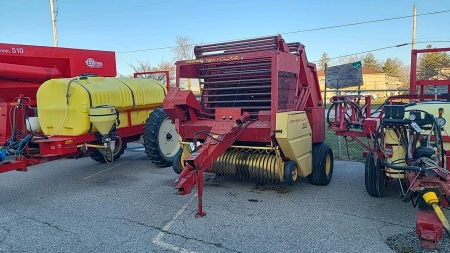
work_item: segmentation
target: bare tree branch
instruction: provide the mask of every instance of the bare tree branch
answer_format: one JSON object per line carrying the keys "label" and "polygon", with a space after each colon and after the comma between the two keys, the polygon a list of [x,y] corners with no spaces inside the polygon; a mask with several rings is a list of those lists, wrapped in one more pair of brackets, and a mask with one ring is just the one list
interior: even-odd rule
{"label": "bare tree branch", "polygon": [[194,54],[194,48],[195,42],[190,38],[186,36],[182,37],[183,36],[177,36],[176,39],[176,45],[178,45],[171,50],[174,54],[173,60],[175,61],[182,60],[194,59],[195,55]]}

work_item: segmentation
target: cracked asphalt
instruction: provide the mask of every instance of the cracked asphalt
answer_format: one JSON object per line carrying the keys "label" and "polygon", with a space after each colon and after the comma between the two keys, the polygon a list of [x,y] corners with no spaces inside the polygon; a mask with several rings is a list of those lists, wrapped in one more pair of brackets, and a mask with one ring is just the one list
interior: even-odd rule
{"label": "cracked asphalt", "polygon": [[286,191],[282,185],[267,183],[262,187],[256,187],[256,182],[225,178],[208,179],[204,188],[204,209],[206,216],[199,218],[193,217],[197,211],[197,199],[193,193],[183,196],[175,194],[173,183],[177,176],[170,168],[159,168],[151,164],[143,154],[139,144],[132,143],[123,156],[112,165],[98,164],[89,158],[60,160],[31,167],[28,172],[8,172],[0,175],[0,252],[209,252],[373,252],[393,252],[386,243],[387,238],[414,231],[416,212],[412,205],[401,202],[395,194],[382,199],[372,198],[364,190],[364,164],[354,162],[336,162],[332,182],[326,187],[313,186],[303,179]]}

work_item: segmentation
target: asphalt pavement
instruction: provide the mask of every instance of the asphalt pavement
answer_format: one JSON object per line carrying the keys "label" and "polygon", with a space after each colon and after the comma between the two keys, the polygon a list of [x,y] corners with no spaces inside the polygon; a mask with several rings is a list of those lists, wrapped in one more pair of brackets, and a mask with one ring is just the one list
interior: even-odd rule
{"label": "asphalt pavement", "polygon": [[[396,252],[387,243],[388,239],[407,237],[414,233],[416,212],[410,203],[404,203],[394,194],[384,198],[372,198],[366,192],[364,186],[364,164],[355,162],[335,162],[333,179],[328,186],[313,186],[303,179],[291,187],[268,182],[261,186],[252,181],[208,176],[204,189],[204,217],[196,219],[197,205],[196,191],[186,196],[177,195],[173,187],[176,176],[171,167],[161,168],[155,166],[146,158],[141,145],[132,143],[121,158],[111,165],[98,163],[88,158],[59,160],[31,167],[28,172],[8,172],[0,175],[0,251],[5,252],[327,252],[331,253],[368,252]],[[415,248],[419,241],[412,241]]]}

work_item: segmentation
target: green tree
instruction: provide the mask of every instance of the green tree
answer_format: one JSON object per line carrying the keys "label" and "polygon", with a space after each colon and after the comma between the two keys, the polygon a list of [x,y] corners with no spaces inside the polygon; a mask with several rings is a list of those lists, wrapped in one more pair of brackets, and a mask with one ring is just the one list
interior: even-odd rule
{"label": "green tree", "polygon": [[[450,64],[450,55],[446,52],[433,52],[429,53],[425,53],[419,54],[418,61],[417,72],[417,76],[419,80],[440,79],[448,79],[448,77],[441,71],[443,67],[448,67]],[[433,45],[427,45],[426,49],[431,49]]]}
{"label": "green tree", "polygon": [[372,53],[368,53],[367,56],[366,54],[362,60],[362,63],[363,67],[364,67],[376,70],[382,70],[380,63],[378,61]]}
{"label": "green tree", "polygon": [[402,61],[400,59],[396,58],[392,59],[393,58],[387,58],[382,64],[382,71],[392,76],[400,76],[400,72],[403,65],[404,65]]}
{"label": "green tree", "polygon": [[330,58],[329,58],[327,53],[325,51],[322,55],[320,60],[319,61],[319,70],[324,70],[326,65],[328,65],[330,62]]}

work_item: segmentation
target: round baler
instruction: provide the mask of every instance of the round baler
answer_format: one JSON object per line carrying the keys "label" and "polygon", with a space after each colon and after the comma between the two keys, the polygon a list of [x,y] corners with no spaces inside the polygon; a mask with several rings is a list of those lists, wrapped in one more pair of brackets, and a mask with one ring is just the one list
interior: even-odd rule
{"label": "round baler", "polygon": [[[203,172],[213,172],[217,174],[257,180],[281,182],[291,185],[300,177],[307,178],[310,183],[318,185],[328,185],[331,180],[333,171],[333,152],[325,142],[325,109],[320,91],[315,64],[308,62],[304,44],[287,42],[279,35],[253,39],[195,46],[194,51],[197,58],[177,62],[177,87],[172,88],[164,100],[164,109],[175,124],[179,134],[182,138],[183,152],[175,156],[173,167],[175,172],[179,174],[175,187],[181,195],[188,194],[198,184],[199,206],[197,216],[203,216],[202,199]],[[183,79],[191,79],[200,82],[202,95],[199,100],[191,91],[179,89]]]}

